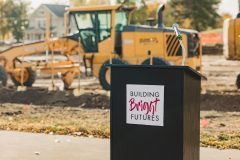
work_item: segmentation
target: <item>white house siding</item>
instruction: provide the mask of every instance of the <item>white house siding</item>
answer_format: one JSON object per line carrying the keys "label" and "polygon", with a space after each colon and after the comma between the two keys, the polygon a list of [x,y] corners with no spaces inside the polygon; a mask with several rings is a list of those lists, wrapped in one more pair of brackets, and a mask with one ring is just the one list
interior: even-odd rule
{"label": "white house siding", "polygon": [[40,5],[30,16],[29,19],[29,26],[27,30],[26,31],[25,41],[36,41],[45,40],[46,32],[46,28],[47,16],[45,16],[51,14],[51,35],[54,37],[60,37],[64,35],[64,17],[59,17],[54,14],[49,8],[44,5]]}

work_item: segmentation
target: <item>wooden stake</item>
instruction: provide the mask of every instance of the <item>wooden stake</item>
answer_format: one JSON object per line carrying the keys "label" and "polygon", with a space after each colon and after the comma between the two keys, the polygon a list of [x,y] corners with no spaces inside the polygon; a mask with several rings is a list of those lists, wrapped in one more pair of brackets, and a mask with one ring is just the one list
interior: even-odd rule
{"label": "wooden stake", "polygon": [[[76,96],[76,97],[81,95],[80,90],[80,85],[81,73],[80,75],[81,71],[80,67],[81,65],[81,56],[80,58],[81,54],[79,50],[78,55],[78,63],[79,67],[78,82],[78,86],[73,92],[74,96]],[[80,47],[80,37],[79,39],[79,49]]]}
{"label": "wooden stake", "polygon": [[[24,63],[23,65],[24,61],[24,57],[23,55],[22,59],[21,63],[22,61],[21,67],[21,71],[20,75],[21,77],[20,81],[22,82],[20,82],[21,84],[22,85],[17,87],[17,91],[23,92],[21,91],[26,91],[26,86],[24,86]],[[24,43],[23,41],[23,45],[24,47]]]}
{"label": "wooden stake", "polygon": [[55,86],[55,82],[54,75],[55,77],[54,72],[54,43],[52,39],[52,43],[51,58],[51,80],[52,82],[49,88],[49,91],[57,91],[58,89],[56,85]]}
{"label": "wooden stake", "polygon": [[54,44],[52,44],[51,58],[51,65],[52,63],[51,68],[51,75],[52,85],[53,89],[55,87],[54,78]]}
{"label": "wooden stake", "polygon": [[150,60],[150,65],[153,65],[153,59],[152,54],[150,49],[148,52],[148,53]]}

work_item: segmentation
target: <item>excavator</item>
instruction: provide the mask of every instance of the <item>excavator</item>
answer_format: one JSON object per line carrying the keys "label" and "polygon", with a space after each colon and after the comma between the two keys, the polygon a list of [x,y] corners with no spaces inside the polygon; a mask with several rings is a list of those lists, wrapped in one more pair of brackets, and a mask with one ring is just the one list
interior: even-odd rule
{"label": "excavator", "polygon": [[[164,5],[160,5],[157,14],[157,26],[137,25],[131,24],[131,17],[136,8],[135,6],[127,6],[124,4],[119,4],[115,5],[85,6],[67,8],[65,14],[65,32],[66,36],[47,40],[13,47],[0,53],[0,81],[6,86],[7,78],[8,73],[15,85],[19,85],[32,86],[36,78],[35,70],[39,70],[46,73],[61,73],[65,88],[69,88],[71,85],[75,76],[80,74],[79,67],[80,67],[74,58],[71,58],[71,55],[77,54],[81,55],[86,71],[90,70],[90,74],[98,78],[103,89],[110,90],[110,70],[106,65],[112,64],[159,65],[181,65],[183,54],[178,38],[171,27],[166,27],[163,23],[163,17]],[[201,71],[202,49],[199,37],[198,32],[194,30],[180,29],[182,36],[182,41],[187,53],[186,57],[185,64],[200,72]],[[21,58],[23,56],[35,55],[43,52],[55,54],[60,53],[66,57],[66,60],[56,62],[54,61],[48,61],[28,62]],[[69,26],[74,22],[77,28],[75,33]]]}

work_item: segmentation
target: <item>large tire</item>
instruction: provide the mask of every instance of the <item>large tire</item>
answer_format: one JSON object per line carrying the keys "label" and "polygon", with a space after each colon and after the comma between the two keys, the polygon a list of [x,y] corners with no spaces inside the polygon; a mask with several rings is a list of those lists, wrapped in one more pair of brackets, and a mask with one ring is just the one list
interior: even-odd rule
{"label": "large tire", "polygon": [[8,79],[7,74],[3,66],[0,65],[0,86],[6,86],[7,84],[7,77]]}
{"label": "large tire", "polygon": [[[36,79],[36,72],[34,71],[30,68],[26,68],[25,70],[27,74],[27,77],[23,84],[24,86],[28,87],[32,87],[32,86],[34,83]],[[18,79],[20,78],[16,79],[17,78],[13,75],[11,75],[11,79],[12,81],[15,85],[16,86],[21,86],[21,80]]]}
{"label": "large tire", "polygon": [[236,84],[237,88],[240,89],[240,75],[239,73],[237,77]]}
{"label": "large tire", "polygon": [[[169,63],[168,62],[161,59],[162,58],[153,57],[152,61],[153,63],[153,65],[164,66],[168,66],[171,64]],[[150,65],[150,58],[147,59],[142,62],[142,65]]]}
{"label": "large tire", "polygon": [[[99,81],[101,85],[104,90],[110,90],[111,86],[110,88],[110,83],[109,81],[111,80],[106,80],[110,78],[111,77],[107,78],[107,75],[108,77],[107,73],[109,70],[110,69],[106,66],[110,64],[110,62],[108,59],[101,67],[99,73]],[[119,58],[113,58],[112,60],[112,64],[119,64],[126,65],[127,63],[127,62]]]}

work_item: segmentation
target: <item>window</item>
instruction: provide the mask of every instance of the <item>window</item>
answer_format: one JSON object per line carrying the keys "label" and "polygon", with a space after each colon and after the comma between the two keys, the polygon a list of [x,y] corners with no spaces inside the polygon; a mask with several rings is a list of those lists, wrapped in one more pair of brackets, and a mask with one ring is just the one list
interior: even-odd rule
{"label": "window", "polygon": [[95,12],[85,13],[81,13],[81,12],[75,14],[75,18],[78,26],[80,36],[85,52],[97,52],[98,50],[98,45],[99,37],[97,33],[96,19],[96,15]]}
{"label": "window", "polygon": [[111,11],[101,11],[97,12],[80,12],[73,14],[75,15],[75,19],[78,27],[80,36],[85,52],[97,52],[98,50],[98,43],[110,37],[111,33]]}
{"label": "window", "polygon": [[128,25],[128,12],[124,11],[120,11],[116,13],[115,28],[116,31],[115,36],[115,51],[119,54],[123,53],[122,52],[122,34],[121,34],[124,28],[124,27]]}
{"label": "window", "polygon": [[100,12],[98,15],[99,29],[100,37],[100,41],[102,41],[108,38],[109,36],[110,38],[111,32],[111,12],[109,11],[107,12]]}
{"label": "window", "polygon": [[43,19],[39,19],[37,20],[38,28],[42,28],[45,27],[45,20]]}
{"label": "window", "polygon": [[94,13],[80,13],[82,14],[78,13],[80,14],[76,14],[76,19],[78,26],[80,30],[85,29],[94,28],[95,18],[95,17]]}
{"label": "window", "polygon": [[117,12],[116,15],[116,20],[115,25],[116,31],[119,31],[117,32],[122,31],[123,31],[124,26],[127,26],[128,22],[128,17],[127,12],[121,11],[122,12]]}
{"label": "window", "polygon": [[41,22],[42,21],[38,20],[38,28],[41,28]]}
{"label": "window", "polygon": [[75,34],[79,32],[78,27],[77,29],[77,24],[75,23],[74,16],[70,15],[69,17],[69,21],[68,26],[69,27],[68,30],[69,34]]}

